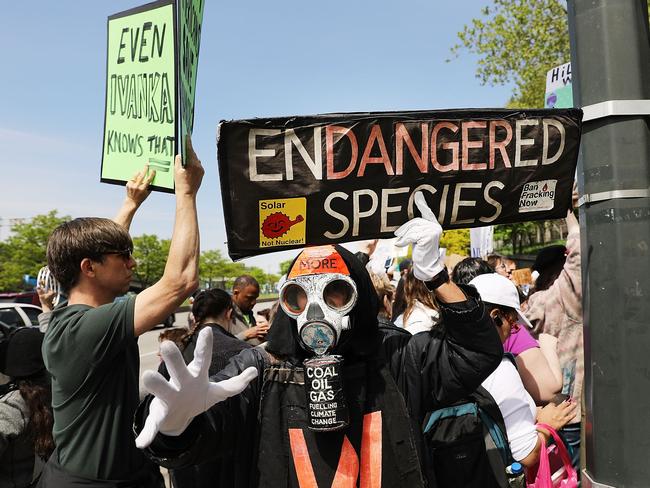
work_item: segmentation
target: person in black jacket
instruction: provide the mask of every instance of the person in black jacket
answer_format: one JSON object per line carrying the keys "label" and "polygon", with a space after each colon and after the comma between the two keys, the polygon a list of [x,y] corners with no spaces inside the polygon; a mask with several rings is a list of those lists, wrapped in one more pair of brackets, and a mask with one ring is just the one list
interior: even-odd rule
{"label": "person in black jacket", "polygon": [[[195,296],[192,306],[191,312],[195,320],[195,325],[188,330],[175,342],[181,350],[186,364],[192,361],[197,343],[198,331],[204,328],[211,329],[213,337],[212,357],[208,374],[213,376],[226,366],[229,360],[243,350],[254,347],[244,341],[236,338],[230,331],[232,323],[233,304],[230,294],[222,289],[216,288],[202,291]],[[173,488],[204,488],[233,486],[231,466],[234,461],[234,453],[229,453],[218,460],[169,471]],[[162,362],[159,372],[168,379],[169,376],[164,364]]]}
{"label": "person in black jacket", "polygon": [[417,277],[426,281],[440,303],[443,323],[433,330],[412,336],[377,327],[378,302],[365,266],[340,245],[306,248],[291,265],[287,281],[280,292],[281,308],[273,322],[266,347],[245,350],[231,360],[227,367],[208,381],[205,350],[210,348],[210,334],[200,333],[194,360],[187,368],[174,344],[163,344],[163,356],[173,377],[170,384],[153,372],[145,376],[145,386],[157,396],[146,398],[136,417],[137,444],[157,463],[171,468],[209,461],[229,452],[237,452],[233,466],[233,487],[291,487],[326,486],[353,487],[436,486],[434,478],[424,468],[421,429],[426,412],[464,397],[471,392],[497,367],[503,350],[496,330],[474,288],[461,288],[449,281],[438,250],[441,229],[419,197],[415,199],[425,218],[415,218],[396,231],[401,245],[413,244],[413,266]]}

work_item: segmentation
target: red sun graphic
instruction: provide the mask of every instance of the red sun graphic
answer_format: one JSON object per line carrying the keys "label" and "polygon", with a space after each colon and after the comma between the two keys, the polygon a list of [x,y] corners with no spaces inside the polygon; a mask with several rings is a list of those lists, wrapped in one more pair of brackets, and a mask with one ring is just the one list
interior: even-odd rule
{"label": "red sun graphic", "polygon": [[267,238],[276,238],[281,236],[288,232],[291,227],[296,224],[303,221],[304,219],[302,215],[298,215],[293,221],[285,214],[280,212],[275,212],[266,217],[263,222],[261,228],[263,235]]}

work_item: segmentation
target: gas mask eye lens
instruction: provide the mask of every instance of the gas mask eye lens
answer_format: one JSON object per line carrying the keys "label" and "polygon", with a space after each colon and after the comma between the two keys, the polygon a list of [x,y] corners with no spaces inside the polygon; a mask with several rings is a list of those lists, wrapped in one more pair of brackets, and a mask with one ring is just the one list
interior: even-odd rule
{"label": "gas mask eye lens", "polygon": [[307,296],[303,288],[296,284],[289,284],[284,289],[282,293],[282,304],[287,312],[293,314],[299,314],[303,312],[307,303]]}
{"label": "gas mask eye lens", "polygon": [[343,280],[337,279],[327,284],[323,291],[323,299],[328,306],[336,310],[339,310],[344,308],[350,304],[354,297],[354,291],[351,285]]}

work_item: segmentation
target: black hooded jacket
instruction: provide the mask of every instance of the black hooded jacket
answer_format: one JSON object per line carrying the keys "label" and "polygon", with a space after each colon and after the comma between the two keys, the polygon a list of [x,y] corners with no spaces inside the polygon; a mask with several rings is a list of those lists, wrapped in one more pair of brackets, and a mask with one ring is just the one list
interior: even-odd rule
{"label": "black hooded jacket", "polygon": [[[236,452],[230,480],[221,479],[220,487],[249,487],[360,486],[436,486],[435,481],[424,469],[421,431],[426,412],[454,402],[472,393],[498,365],[502,356],[501,341],[474,288],[462,287],[468,300],[454,304],[441,304],[443,322],[431,331],[411,336],[408,332],[379,326],[377,320],[378,303],[371,280],[363,264],[346,249],[336,246],[357,286],[358,300],[350,315],[351,328],[343,333],[333,352],[344,357],[343,381],[351,422],[344,431],[316,433],[306,428],[306,397],[302,361],[310,356],[299,344],[296,323],[280,309],[273,322],[265,349],[259,347],[242,351],[220,372],[210,379],[217,381],[232,377],[251,366],[258,369],[259,375],[241,394],[218,404],[194,419],[184,433],[177,437],[158,436],[145,453],[163,467],[173,468],[206,462],[228,452]],[[141,406],[136,417],[136,432],[141,429],[148,410],[149,397]],[[207,480],[205,486],[214,486]]]}

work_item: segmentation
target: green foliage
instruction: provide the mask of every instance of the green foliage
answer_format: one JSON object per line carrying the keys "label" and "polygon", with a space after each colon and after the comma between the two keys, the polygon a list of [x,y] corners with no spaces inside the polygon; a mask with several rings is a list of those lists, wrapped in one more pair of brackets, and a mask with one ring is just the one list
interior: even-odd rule
{"label": "green foliage", "polygon": [[251,267],[246,269],[246,273],[252,276],[257,280],[260,285],[265,284],[267,280],[266,276],[267,276],[263,269],[262,269],[258,267]]}
{"label": "green foliage", "polygon": [[279,281],[281,277],[281,275],[273,273],[270,273],[265,275],[266,283],[269,284],[273,285]]}
{"label": "green foliage", "polygon": [[[476,76],[483,84],[500,85],[513,82],[515,86],[511,99],[507,103],[507,108],[536,108],[544,106],[546,72],[556,66],[570,61],[569,35],[566,2],[561,0],[492,0],[491,5],[483,8],[481,17],[474,19],[457,34],[461,43],[454,45],[450,50],[456,58],[464,48],[479,57]],[[650,18],[650,4],[647,14]]]}
{"label": "green foliage", "polygon": [[554,239],[558,239],[562,237],[562,229],[564,225],[563,219],[546,220],[503,225],[496,225],[494,231],[494,239],[497,246],[496,251],[505,254],[527,254],[532,250],[549,245]]}
{"label": "green foliage", "polygon": [[457,254],[468,257],[470,248],[470,233],[469,229],[459,229],[455,230],[448,230],[443,232],[440,242],[440,247],[446,248],[446,255]]}
{"label": "green foliage", "polygon": [[11,229],[12,234],[6,241],[0,244],[0,291],[18,291],[22,289],[22,277],[26,274],[36,276],[40,268],[46,265],[46,253],[47,241],[52,231],[63,222],[70,220],[70,216],[58,216],[56,210],[52,210],[47,214],[37,215],[28,222],[14,225]]}
{"label": "green foliage", "polygon": [[155,235],[145,235],[133,238],[134,250],[134,257],[137,263],[135,270],[135,275],[144,288],[150,286],[159,280],[163,274],[169,252],[171,240],[167,239],[160,239]]}
{"label": "green foliage", "polygon": [[205,283],[208,288],[212,288],[215,282],[223,283],[224,278],[228,275],[227,268],[227,261],[223,257],[219,250],[206,250],[201,253],[199,261],[199,270],[200,282]]}
{"label": "green foliage", "polygon": [[457,56],[463,48],[479,57],[476,76],[483,84],[500,85],[513,82],[515,86],[513,94],[507,106],[513,108],[535,108],[544,106],[545,80],[547,71],[553,67],[570,61],[569,33],[565,3],[559,0],[493,0],[492,5],[482,9],[482,17],[475,19],[458,34],[460,43],[452,47],[451,52]]}
{"label": "green foliage", "polygon": [[504,255],[512,255],[516,254],[521,255],[536,255],[542,248],[553,245],[566,245],[566,239],[557,239],[559,240],[554,240],[544,243],[536,243],[522,246],[517,253],[513,253],[509,245],[499,250],[498,249],[498,253]]}
{"label": "green foliage", "polygon": [[[514,224],[498,225],[494,227],[494,240],[503,242],[510,252],[506,254],[521,254],[524,246],[524,242],[530,241],[532,236],[536,231],[538,225],[534,222],[523,222]],[[498,251],[504,252],[504,249],[498,249]]]}
{"label": "green foliage", "polygon": [[280,268],[280,274],[283,275],[289,274],[288,273],[291,265],[294,259],[290,259],[285,261],[280,262],[279,266]]}
{"label": "green foliage", "polygon": [[199,267],[200,282],[208,288],[217,287],[228,289],[232,286],[234,279],[243,274],[248,274],[252,276],[262,285],[266,284],[271,285],[275,284],[279,278],[277,274],[268,274],[262,269],[258,267],[248,267],[241,263],[235,263],[224,257],[219,250],[206,250],[201,253]]}

